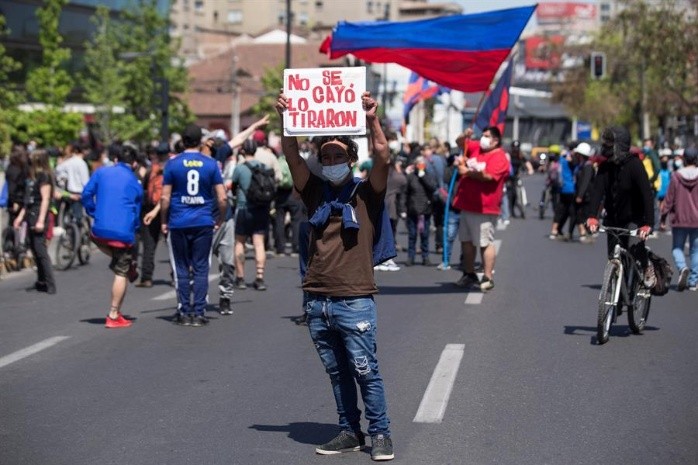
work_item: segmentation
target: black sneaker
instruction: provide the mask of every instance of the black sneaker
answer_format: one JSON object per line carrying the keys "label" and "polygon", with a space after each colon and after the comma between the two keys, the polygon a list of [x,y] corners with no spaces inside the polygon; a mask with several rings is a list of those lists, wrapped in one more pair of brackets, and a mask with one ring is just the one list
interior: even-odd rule
{"label": "black sneaker", "polygon": [[236,277],[234,283],[234,285],[237,289],[242,290],[246,289],[247,287],[246,282],[245,284],[244,278],[238,277]]}
{"label": "black sneaker", "polygon": [[371,456],[372,460],[377,461],[385,461],[394,459],[394,455],[392,442],[391,438],[386,436],[382,434],[372,435],[372,445]]}
{"label": "black sneaker", "polygon": [[173,320],[175,324],[182,326],[191,326],[192,324],[192,317],[178,312],[175,316]]}
{"label": "black sneaker", "polygon": [[424,258],[422,261],[422,266],[432,266],[432,264],[429,258]]}
{"label": "black sneaker", "polygon": [[209,320],[206,316],[202,315],[196,315],[192,317],[191,318],[191,326],[196,327],[200,327],[208,325],[209,321]]}
{"label": "black sneaker", "polygon": [[221,315],[232,315],[233,313],[231,303],[229,299],[221,298],[219,304],[219,311]]}
{"label": "black sneaker", "polygon": [[365,439],[364,434],[360,432],[356,433],[346,430],[342,430],[336,437],[327,443],[317,447],[316,450],[316,454],[327,455],[331,455],[343,453],[343,452],[358,451],[365,446]]}
{"label": "black sneaker", "polygon": [[262,278],[256,278],[253,284],[254,288],[259,291],[263,291],[267,290],[267,288]]}
{"label": "black sneaker", "polygon": [[688,278],[689,274],[689,270],[686,266],[680,269],[677,286],[677,290],[680,292],[684,291],[688,286],[687,285]]}
{"label": "black sneaker", "polygon": [[476,284],[480,284],[478,276],[474,273],[463,273],[462,275],[456,283],[455,282],[456,286],[464,288],[468,288]]}

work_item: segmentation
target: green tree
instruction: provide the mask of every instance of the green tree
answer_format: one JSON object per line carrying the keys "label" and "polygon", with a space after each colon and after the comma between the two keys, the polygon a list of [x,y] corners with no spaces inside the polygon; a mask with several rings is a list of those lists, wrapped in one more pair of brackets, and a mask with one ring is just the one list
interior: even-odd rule
{"label": "green tree", "polygon": [[26,85],[30,98],[42,103],[53,106],[62,106],[65,102],[73,87],[73,80],[66,70],[62,67],[70,58],[71,54],[70,49],[61,46],[63,39],[58,30],[61,12],[69,0],[46,0],[43,6],[36,10],[40,28],[39,39],[42,49],[42,65],[29,72]]}
{"label": "green tree", "polygon": [[30,98],[47,106],[43,109],[16,113],[13,120],[14,132],[13,137],[19,142],[25,143],[34,139],[41,145],[63,145],[76,137],[77,133],[83,125],[83,118],[81,114],[64,112],[62,108],[73,88],[74,82],[72,78],[64,68],[65,63],[70,59],[70,49],[61,46],[63,39],[58,29],[61,12],[68,0],[46,0],[36,13],[40,24],[39,39],[42,49],[42,64],[28,73],[26,88]]}
{"label": "green tree", "polygon": [[623,124],[631,128],[636,135],[641,133],[643,111],[653,116],[651,131],[667,116],[690,116],[698,105],[698,94],[694,91],[698,83],[698,57],[694,51],[698,38],[698,20],[693,6],[693,14],[689,14],[674,2],[667,0],[652,5],[643,0],[623,0],[621,12],[600,30],[592,44],[585,46],[568,47],[566,52],[573,56],[589,56],[592,50],[605,52],[607,61],[607,76],[601,80],[591,80],[588,58],[584,65],[570,70],[559,70],[561,79],[552,84],[554,99],[564,104],[572,113],[601,127],[613,123]]}
{"label": "green tree", "polygon": [[266,69],[261,78],[261,81],[264,93],[260,97],[257,103],[252,106],[251,112],[255,117],[255,119],[263,117],[266,114],[273,115],[266,129],[278,133],[280,132],[281,122],[275,107],[279,91],[283,86],[283,77],[284,65],[280,64],[276,68]]}
{"label": "green tree", "polygon": [[148,131],[151,126],[149,119],[138,120],[134,114],[126,111],[128,90],[124,72],[125,63],[119,57],[120,49],[114,23],[111,18],[109,9],[103,6],[99,6],[92,20],[97,32],[85,45],[85,70],[80,80],[84,89],[86,101],[95,106],[95,118],[101,131],[102,142],[108,144],[115,140],[127,140]]}
{"label": "green tree", "polygon": [[[140,122],[149,122],[142,128],[134,127],[133,138],[140,141],[146,141],[157,137],[163,117],[168,116],[170,130],[180,130],[194,117],[181,97],[187,90],[188,78],[187,70],[177,56],[179,42],[170,38],[168,19],[159,15],[155,0],[141,0],[133,9],[124,11],[115,29],[118,46],[118,56],[126,61],[122,69],[126,87],[125,106],[126,112]],[[167,115],[161,114],[165,94],[167,102]]]}
{"label": "green tree", "polygon": [[[16,108],[21,99],[20,93],[13,88],[9,79],[9,75],[21,67],[19,63],[7,55],[5,47],[0,42],[0,158],[9,153],[12,144],[13,124],[17,110]],[[0,15],[0,36],[7,34],[5,22],[5,18]]]}

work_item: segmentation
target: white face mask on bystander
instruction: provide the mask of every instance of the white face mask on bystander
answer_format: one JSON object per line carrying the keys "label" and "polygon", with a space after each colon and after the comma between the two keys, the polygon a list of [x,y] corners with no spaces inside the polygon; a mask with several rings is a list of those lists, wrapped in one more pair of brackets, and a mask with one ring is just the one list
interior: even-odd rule
{"label": "white face mask on bystander", "polygon": [[480,148],[483,150],[488,150],[491,148],[492,140],[490,137],[486,136],[482,136],[480,139]]}

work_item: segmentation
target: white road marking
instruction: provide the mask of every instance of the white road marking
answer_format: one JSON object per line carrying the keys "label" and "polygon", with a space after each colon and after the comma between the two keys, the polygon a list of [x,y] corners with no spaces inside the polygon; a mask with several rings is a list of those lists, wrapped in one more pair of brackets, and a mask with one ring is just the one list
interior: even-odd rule
{"label": "white road marking", "polygon": [[64,340],[69,339],[69,336],[57,336],[45,340],[33,345],[15,352],[4,357],[0,358],[0,369],[10,364],[32,355],[48,348]]}
{"label": "white road marking", "polygon": [[413,422],[424,423],[440,423],[443,419],[450,396],[459,368],[460,363],[463,357],[465,344],[448,344],[443,351],[435,368],[428,386],[415,416]]}
{"label": "white road marking", "polygon": [[[166,300],[175,299],[177,295],[177,293],[176,289],[175,289],[162,294],[152,298],[150,299],[153,300],[159,301]],[[220,274],[210,274],[208,278],[209,283],[217,279],[218,279],[219,275]]]}

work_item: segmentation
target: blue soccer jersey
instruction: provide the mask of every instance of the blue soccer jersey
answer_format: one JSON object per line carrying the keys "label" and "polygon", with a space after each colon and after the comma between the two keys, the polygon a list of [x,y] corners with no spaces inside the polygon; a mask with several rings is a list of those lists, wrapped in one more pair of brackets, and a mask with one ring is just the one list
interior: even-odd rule
{"label": "blue soccer jersey", "polygon": [[163,185],[172,185],[169,219],[169,229],[176,229],[199,227],[209,227],[215,224],[213,213],[216,202],[215,185],[224,183],[217,162],[213,159],[198,152],[183,152],[168,162],[165,167]]}

